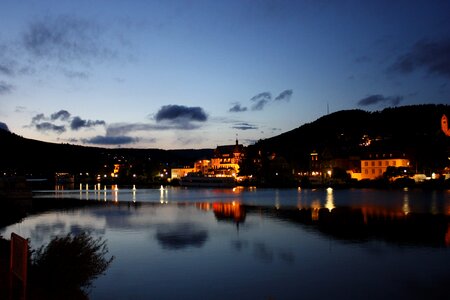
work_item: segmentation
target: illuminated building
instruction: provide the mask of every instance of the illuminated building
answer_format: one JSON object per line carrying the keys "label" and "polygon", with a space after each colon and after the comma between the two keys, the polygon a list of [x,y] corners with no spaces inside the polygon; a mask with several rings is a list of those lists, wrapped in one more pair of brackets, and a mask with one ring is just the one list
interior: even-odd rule
{"label": "illuminated building", "polygon": [[175,168],[171,169],[171,179],[178,179],[185,176],[189,173],[195,172],[195,168],[187,167],[183,168]]}
{"label": "illuminated building", "polygon": [[215,175],[234,176],[238,174],[239,170],[239,166],[244,156],[244,149],[243,145],[238,143],[237,139],[235,145],[216,146],[218,147],[214,151],[214,156],[211,160],[211,169]]}
{"label": "illuminated building", "polygon": [[388,167],[402,167],[406,168],[410,166],[410,161],[406,158],[404,153],[401,154],[397,153],[383,153],[381,154],[377,153],[375,154],[369,154],[367,158],[361,160],[361,179],[374,179],[382,177],[386,171]]}
{"label": "illuminated building", "polygon": [[315,151],[313,151],[310,155],[311,158],[310,163],[310,173],[312,174],[321,172],[320,171],[320,165],[318,157],[318,153]]}
{"label": "illuminated building", "polygon": [[448,119],[446,115],[444,114],[441,119],[441,128],[445,135],[450,136],[450,129],[448,127]]}
{"label": "illuminated building", "polygon": [[188,173],[198,173],[212,177],[236,177],[239,171],[239,165],[244,157],[244,146],[236,140],[236,144],[232,145],[218,146],[214,151],[213,157],[210,160],[206,159],[196,161],[193,168],[189,167],[181,168],[173,168],[171,171],[171,177],[172,179],[185,177]]}

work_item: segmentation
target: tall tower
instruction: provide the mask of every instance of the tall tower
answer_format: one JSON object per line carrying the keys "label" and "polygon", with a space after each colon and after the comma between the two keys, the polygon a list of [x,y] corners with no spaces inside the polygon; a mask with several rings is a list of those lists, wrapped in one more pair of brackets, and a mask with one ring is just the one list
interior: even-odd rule
{"label": "tall tower", "polygon": [[446,115],[444,114],[441,119],[441,128],[445,135],[450,136],[450,129],[448,127],[448,120]]}

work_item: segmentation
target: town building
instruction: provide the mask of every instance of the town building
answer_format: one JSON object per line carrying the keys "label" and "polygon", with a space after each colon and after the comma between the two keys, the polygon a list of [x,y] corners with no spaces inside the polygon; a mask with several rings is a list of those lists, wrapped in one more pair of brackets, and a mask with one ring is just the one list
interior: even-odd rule
{"label": "town building", "polygon": [[195,168],[190,167],[187,167],[183,168],[172,168],[171,171],[171,179],[179,179],[187,175],[187,174],[195,172]]}
{"label": "town building", "polygon": [[245,154],[245,147],[236,140],[235,145],[229,145],[217,146],[211,159],[205,159],[196,161],[193,167],[177,168],[173,168],[171,171],[171,179],[179,179],[185,176],[189,173],[199,173],[214,177],[235,177],[239,174],[239,169]]}
{"label": "town building", "polygon": [[238,139],[234,145],[217,146],[214,151],[214,155],[211,161],[211,167],[212,171],[215,175],[230,176],[236,176],[239,172],[239,165],[242,161],[244,157],[244,146],[238,143]]}
{"label": "town building", "polygon": [[393,167],[400,168],[398,167],[406,168],[410,168],[410,160],[407,158],[405,153],[370,153],[365,158],[361,160],[361,179],[376,179],[382,177],[386,171],[388,167]]}

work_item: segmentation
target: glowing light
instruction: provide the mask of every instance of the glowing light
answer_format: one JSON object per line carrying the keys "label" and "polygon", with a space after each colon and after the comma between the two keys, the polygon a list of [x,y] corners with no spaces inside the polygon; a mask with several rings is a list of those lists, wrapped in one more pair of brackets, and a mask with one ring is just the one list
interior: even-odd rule
{"label": "glowing light", "polygon": [[403,203],[402,210],[405,215],[408,215],[410,213],[409,200],[409,196],[406,192],[403,199]]}
{"label": "glowing light", "polygon": [[333,189],[330,187],[328,188],[327,189],[327,195],[326,199],[325,208],[327,208],[331,213],[331,210],[335,208],[334,201]]}
{"label": "glowing light", "polygon": [[450,136],[450,129],[448,127],[448,120],[446,115],[444,114],[441,119],[441,128],[445,135]]}

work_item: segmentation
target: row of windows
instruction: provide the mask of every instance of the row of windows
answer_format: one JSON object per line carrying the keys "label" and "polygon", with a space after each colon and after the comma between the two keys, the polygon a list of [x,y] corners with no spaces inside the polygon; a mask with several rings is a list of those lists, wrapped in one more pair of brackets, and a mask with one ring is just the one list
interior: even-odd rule
{"label": "row of windows", "polygon": [[383,170],[381,169],[365,169],[364,172],[367,176],[370,172],[370,174],[374,175],[376,174],[381,175],[383,174]]}
{"label": "row of windows", "polygon": [[[380,167],[383,166],[383,161],[371,161],[371,166],[373,167],[377,165]],[[385,162],[384,160],[384,166],[396,166],[397,161],[394,161],[396,160],[390,162],[386,160]],[[369,166],[369,162],[367,161],[365,161],[364,164],[365,167],[367,167]]]}

